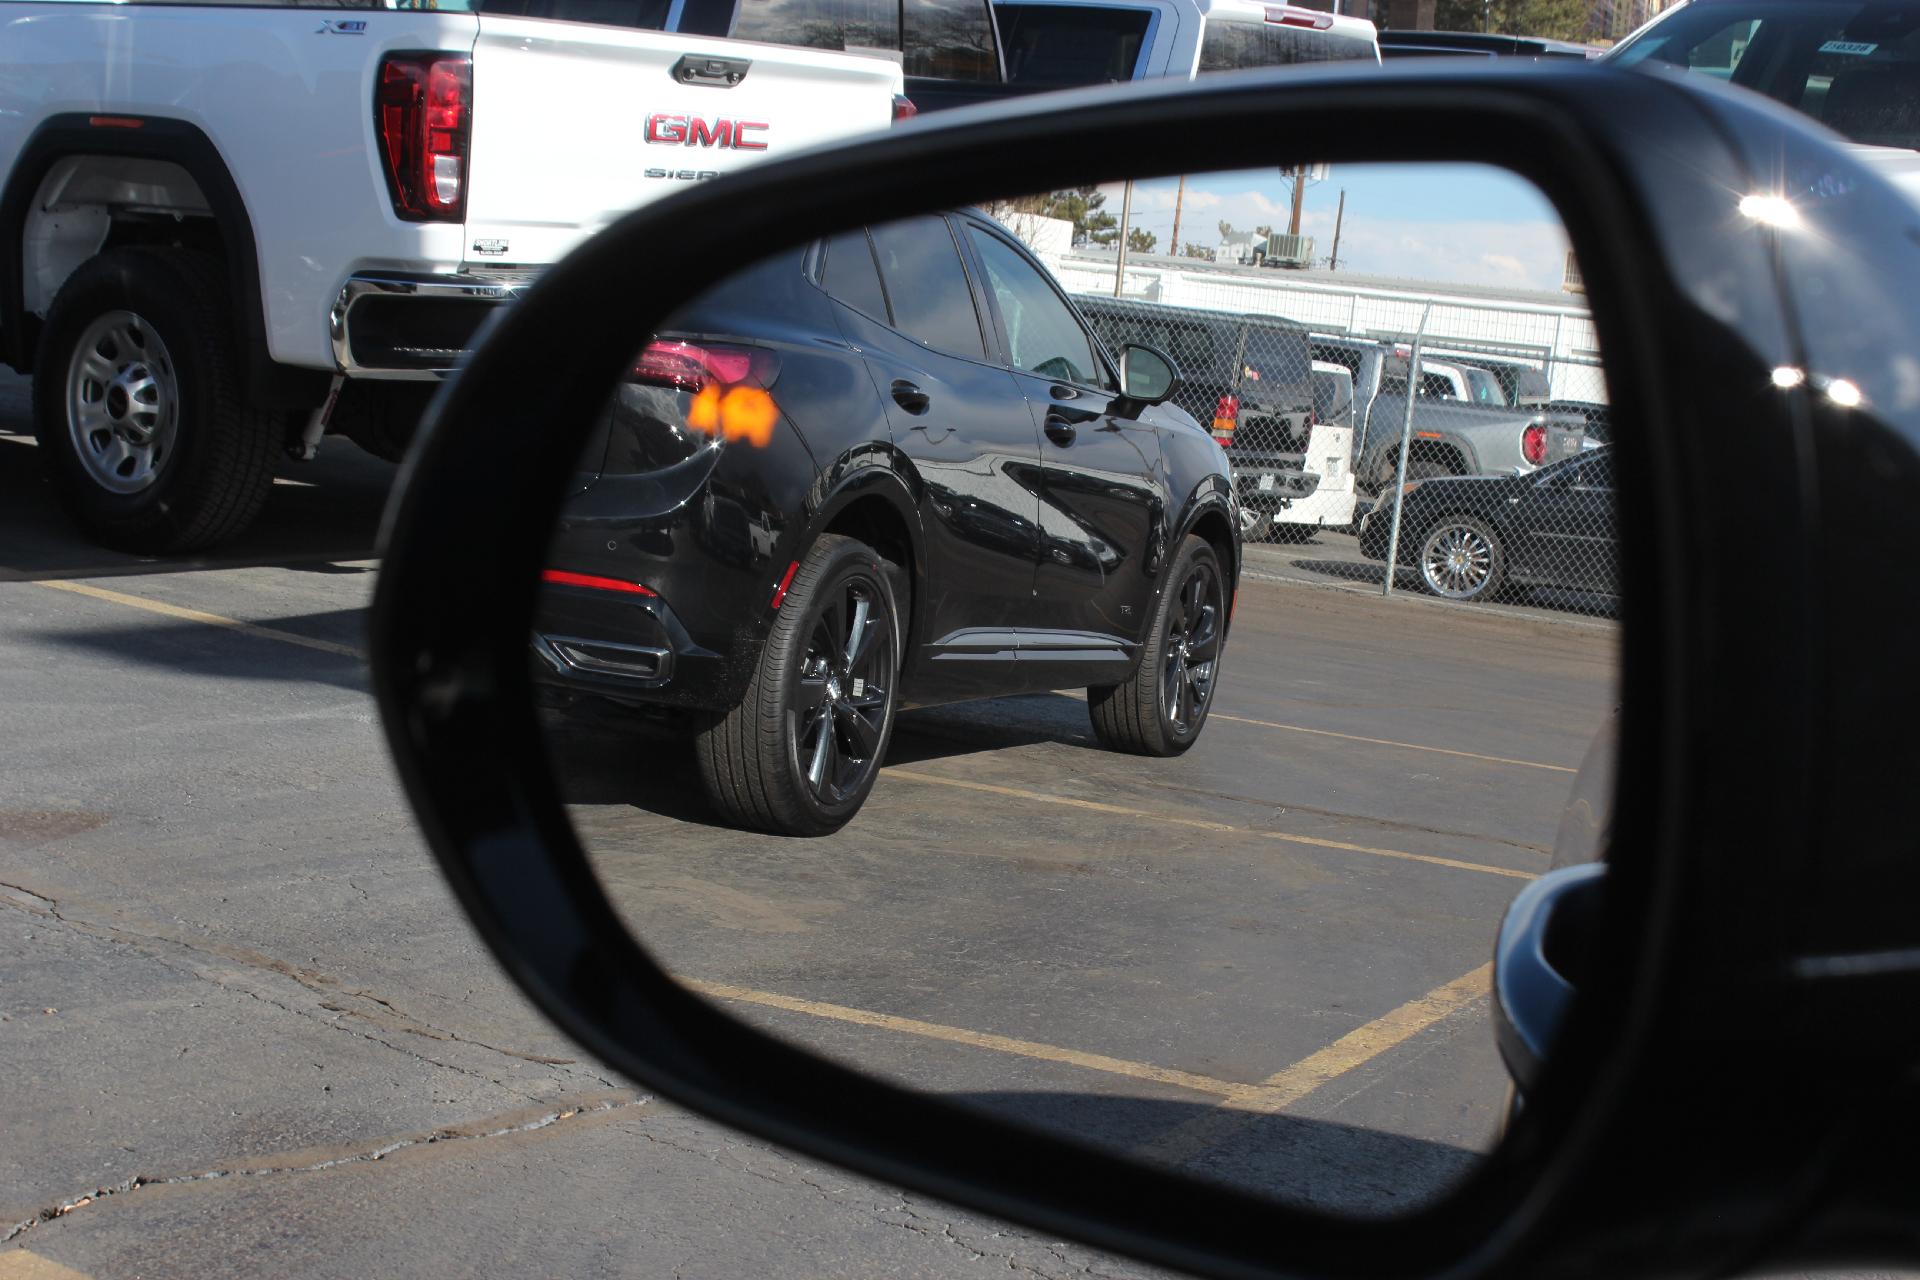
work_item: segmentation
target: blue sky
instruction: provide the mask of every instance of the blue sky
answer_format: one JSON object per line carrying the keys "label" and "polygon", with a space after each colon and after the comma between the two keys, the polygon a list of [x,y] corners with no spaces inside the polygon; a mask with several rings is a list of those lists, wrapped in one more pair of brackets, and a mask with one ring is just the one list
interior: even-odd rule
{"label": "blue sky", "polygon": [[[1534,186],[1506,172],[1485,166],[1396,164],[1333,166],[1324,180],[1310,183],[1304,201],[1302,232],[1316,237],[1316,253],[1324,257],[1330,250],[1341,189],[1346,190],[1346,212],[1341,238],[1341,268],[1363,274],[1400,276],[1458,283],[1557,289],[1563,273],[1566,244],[1559,217]],[[1266,224],[1284,232],[1289,211],[1289,184],[1274,170],[1248,170],[1188,177],[1181,222],[1181,240],[1213,246],[1219,239],[1217,225],[1223,218],[1242,231]],[[1157,235],[1161,252],[1170,246],[1176,179],[1136,182],[1132,223]],[[1119,215],[1122,190],[1109,185],[1106,208]]]}

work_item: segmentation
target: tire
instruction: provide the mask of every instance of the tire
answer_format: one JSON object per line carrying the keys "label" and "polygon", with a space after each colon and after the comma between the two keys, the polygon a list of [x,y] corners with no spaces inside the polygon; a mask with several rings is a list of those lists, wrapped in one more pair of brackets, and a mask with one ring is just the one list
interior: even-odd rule
{"label": "tire", "polygon": [[1202,538],[1187,537],[1166,578],[1135,674],[1118,684],[1088,688],[1088,705],[1096,736],[1109,750],[1160,757],[1179,755],[1192,746],[1204,725],[1217,682],[1227,612],[1223,578],[1215,552]]}
{"label": "tire", "polygon": [[[838,830],[858,812],[872,788],[891,737],[897,701],[901,646],[898,608],[889,565],[863,542],[824,534],[804,558],[781,605],[741,703],[704,724],[696,735],[696,756],[704,787],[715,810],[730,823],[783,835],[818,836]],[[850,661],[846,647],[851,639],[859,646]]]}
{"label": "tire", "polygon": [[1422,533],[1415,565],[1423,588],[1433,595],[1462,602],[1493,598],[1502,588],[1506,575],[1504,551],[1497,534],[1483,521],[1470,515],[1451,515],[1432,522]]}
{"label": "tire", "polygon": [[1409,482],[1451,476],[1457,473],[1444,463],[1430,458],[1410,459],[1407,465],[1406,475]]}
{"label": "tire", "polygon": [[205,547],[240,532],[256,516],[269,491],[284,428],[281,418],[247,406],[244,393],[244,366],[231,316],[231,299],[217,264],[204,254],[176,249],[125,247],[102,253],[74,271],[55,298],[39,345],[32,388],[36,434],[63,506],[88,537],[107,546],[143,554],[175,553]]}
{"label": "tire", "polygon": [[1257,511],[1243,503],[1240,508],[1240,522],[1242,543],[1250,543],[1264,540],[1272,528],[1273,518],[1271,513]]}

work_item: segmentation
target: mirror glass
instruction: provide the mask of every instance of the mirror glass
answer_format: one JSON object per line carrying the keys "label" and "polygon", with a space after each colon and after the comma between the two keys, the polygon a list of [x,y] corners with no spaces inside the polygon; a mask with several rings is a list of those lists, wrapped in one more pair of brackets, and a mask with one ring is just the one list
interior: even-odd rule
{"label": "mirror glass", "polygon": [[[664,967],[745,1021],[858,1068],[992,1114],[1293,1201],[1369,1215],[1403,1211],[1454,1185],[1497,1140],[1509,1096],[1488,1020],[1489,956],[1504,907],[1548,862],[1580,761],[1615,704],[1618,588],[1606,370],[1561,218],[1531,184],[1488,167],[1335,165],[1133,178],[846,229],[751,264],[675,315],[641,349],[593,430],[548,550],[533,652],[550,757],[606,893]],[[1131,342],[1169,354],[1179,383],[1165,404],[1129,411],[1115,354]]]}

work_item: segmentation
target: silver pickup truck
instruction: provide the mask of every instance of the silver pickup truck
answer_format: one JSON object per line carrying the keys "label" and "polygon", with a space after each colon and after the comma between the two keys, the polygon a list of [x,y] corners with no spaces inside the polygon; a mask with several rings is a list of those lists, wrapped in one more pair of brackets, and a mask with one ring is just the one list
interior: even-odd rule
{"label": "silver pickup truck", "polygon": [[[1581,414],[1540,407],[1504,408],[1422,396],[1415,399],[1406,475],[1409,480],[1451,475],[1523,474],[1581,451],[1586,419]],[[1391,394],[1384,391],[1373,398],[1356,456],[1355,475],[1364,486],[1378,491],[1391,485],[1397,472],[1399,447],[1406,421],[1406,393]]]}

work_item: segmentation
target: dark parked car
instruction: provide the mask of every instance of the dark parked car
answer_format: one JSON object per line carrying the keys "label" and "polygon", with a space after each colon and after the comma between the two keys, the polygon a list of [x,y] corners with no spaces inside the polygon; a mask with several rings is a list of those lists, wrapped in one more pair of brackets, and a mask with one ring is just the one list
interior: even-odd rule
{"label": "dark parked car", "polygon": [[[1405,489],[1397,560],[1418,570],[1422,586],[1433,594],[1457,600],[1489,599],[1510,583],[1548,585],[1608,593],[1617,592],[1618,566],[1612,454],[1600,448],[1522,476],[1445,477],[1409,483]],[[1392,503],[1384,502],[1363,519],[1359,549],[1372,559],[1385,561],[1391,532]]]}
{"label": "dark parked car", "polygon": [[1221,451],[1192,417],[1164,403],[1177,387],[1173,362],[1145,346],[1104,348],[1043,267],[996,222],[959,212],[853,231],[755,263],[677,315],[644,351],[605,415],[552,544],[534,645],[546,698],[685,712],[711,801],[732,822],[788,833],[825,833],[847,822],[869,794],[899,706],[1085,686],[1097,735],[1113,749],[1168,756],[1192,746],[1208,714],[1238,571],[1237,510]]}

